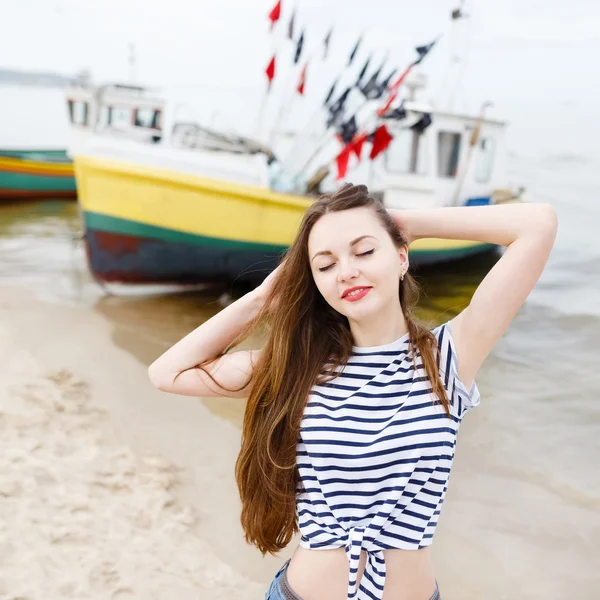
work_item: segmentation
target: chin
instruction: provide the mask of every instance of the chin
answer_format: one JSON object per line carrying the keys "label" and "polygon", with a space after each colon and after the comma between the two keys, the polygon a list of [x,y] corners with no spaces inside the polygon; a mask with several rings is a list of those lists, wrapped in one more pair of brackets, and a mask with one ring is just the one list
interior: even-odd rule
{"label": "chin", "polygon": [[365,298],[355,303],[350,303],[346,301],[341,301],[345,303],[337,310],[349,318],[354,320],[371,317],[381,309],[381,304],[372,298],[365,297]]}

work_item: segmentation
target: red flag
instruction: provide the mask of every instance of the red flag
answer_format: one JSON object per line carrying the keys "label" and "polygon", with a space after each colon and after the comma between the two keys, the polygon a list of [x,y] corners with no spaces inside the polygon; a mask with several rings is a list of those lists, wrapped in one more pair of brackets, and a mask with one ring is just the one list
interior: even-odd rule
{"label": "red flag", "polygon": [[338,171],[337,180],[339,180],[345,177],[348,167],[349,160],[351,152],[351,145],[346,145],[339,154],[336,158],[336,162]]}
{"label": "red flag", "polygon": [[351,148],[354,153],[360,162],[361,157],[362,149],[364,143],[367,139],[368,135],[365,133],[355,136],[351,144]]}
{"label": "red flag", "polygon": [[385,103],[377,111],[377,115],[381,117],[385,114],[397,96],[398,94],[399,87],[414,65],[415,64],[410,64],[399,77],[389,89],[390,94],[387,99]]}
{"label": "red flag", "polygon": [[306,81],[307,63],[306,63],[303,68],[301,72],[299,83],[297,87],[297,90],[300,95],[303,95]]}
{"label": "red flag", "polygon": [[385,125],[381,125],[381,126],[377,128],[373,134],[373,141],[370,156],[371,160],[372,159],[376,158],[381,152],[385,151],[393,139],[393,136],[390,134]]}
{"label": "red flag", "polygon": [[274,80],[275,72],[275,55],[274,55],[268,65],[265,71],[266,75],[267,75],[269,88],[270,88],[273,78]]}
{"label": "red flag", "polygon": [[268,17],[271,22],[271,28],[272,30],[275,24],[279,19],[281,14],[281,0],[279,0],[277,3],[270,12]]}

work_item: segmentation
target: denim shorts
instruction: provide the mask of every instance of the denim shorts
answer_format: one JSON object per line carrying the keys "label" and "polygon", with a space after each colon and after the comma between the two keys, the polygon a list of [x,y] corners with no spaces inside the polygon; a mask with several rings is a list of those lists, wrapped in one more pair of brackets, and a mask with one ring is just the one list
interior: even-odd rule
{"label": "denim shorts", "polygon": [[[276,574],[265,596],[265,600],[303,600],[290,588],[287,576],[287,568],[291,560],[292,559],[288,559]],[[436,589],[429,600],[441,600],[441,598],[437,584],[436,585]]]}

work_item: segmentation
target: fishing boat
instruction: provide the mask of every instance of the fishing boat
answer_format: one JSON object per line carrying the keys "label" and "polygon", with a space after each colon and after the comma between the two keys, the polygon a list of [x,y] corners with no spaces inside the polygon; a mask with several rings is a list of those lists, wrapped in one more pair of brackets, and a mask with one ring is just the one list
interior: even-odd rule
{"label": "fishing boat", "polygon": [[[84,222],[87,253],[92,274],[100,281],[139,284],[259,280],[265,277],[294,238],[303,215],[318,193],[334,189],[345,179],[365,184],[391,208],[479,205],[518,199],[518,194],[507,190],[506,170],[505,123],[485,117],[485,105],[477,116],[439,110],[414,99],[414,92],[421,84],[414,80],[410,97],[394,103],[399,85],[384,86],[385,110],[378,112],[371,129],[347,131],[347,121],[337,120],[337,134],[312,149],[300,170],[271,145],[248,137],[212,130],[197,123],[176,121],[168,103],[142,91],[120,99],[121,120],[136,124],[136,140],[112,134],[107,104],[97,95],[98,111],[106,113],[108,121],[102,131],[95,131],[73,152],[79,199]],[[410,245],[409,254],[413,267],[461,259],[494,250],[493,246],[473,241],[422,239]],[[358,162],[363,146],[370,149],[369,158]],[[299,134],[293,134],[287,148],[299,145]],[[408,87],[407,68],[399,81]],[[362,107],[373,114],[373,102]],[[143,107],[144,120],[135,120]],[[297,164],[299,152],[293,152]]]}
{"label": "fishing boat", "polygon": [[0,96],[0,200],[16,200],[26,198],[75,198],[76,192],[73,165],[67,154],[69,127],[63,89],[31,86],[2,85]]}
{"label": "fishing boat", "polygon": [[29,149],[0,149],[0,200],[11,200],[27,198],[76,198],[76,189],[73,165],[65,150]]}

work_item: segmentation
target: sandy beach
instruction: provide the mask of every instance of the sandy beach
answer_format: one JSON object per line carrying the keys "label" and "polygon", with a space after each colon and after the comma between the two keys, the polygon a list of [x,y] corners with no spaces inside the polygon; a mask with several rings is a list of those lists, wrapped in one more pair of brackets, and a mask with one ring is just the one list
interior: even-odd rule
{"label": "sandy beach", "polygon": [[[0,308],[0,347],[4,356],[0,392],[0,532],[0,597],[8,599],[69,598],[79,599],[260,598],[264,591],[264,576],[278,564],[278,559],[265,560],[264,571],[253,578],[239,565],[247,563],[239,526],[233,477],[237,432],[229,423],[212,418],[198,400],[166,397],[152,389],[146,379],[145,368],[110,344],[110,330],[100,317],[81,311],[42,304],[20,292],[3,290]],[[261,556],[254,556],[254,563],[263,563]]]}
{"label": "sandy beach", "polygon": [[[161,394],[148,384],[145,362],[123,350],[115,340],[127,338],[127,322],[106,318],[111,310],[46,302],[24,289],[4,287],[0,307],[0,347],[4,356],[0,389],[0,531],[0,597],[13,600],[64,599],[262,599],[272,575],[295,548],[293,543],[277,557],[265,557],[244,542],[239,524],[239,503],[233,473],[241,433],[233,420],[218,416],[218,399],[204,401]],[[579,598],[593,598],[599,564],[594,540],[600,532],[597,523],[589,527],[599,508],[597,500],[528,476],[489,462],[489,448],[497,442],[487,432],[498,408],[491,403],[465,422],[446,506],[433,551],[445,600],[510,599],[517,588],[520,598],[568,598],[573,589],[580,589]],[[130,334],[147,357],[159,353],[162,342],[136,328],[132,320]],[[566,554],[563,548],[573,526],[578,529],[579,542]],[[519,512],[504,497],[521,499]],[[523,521],[530,523],[528,532],[523,532]],[[240,415],[243,407],[228,409]]]}

